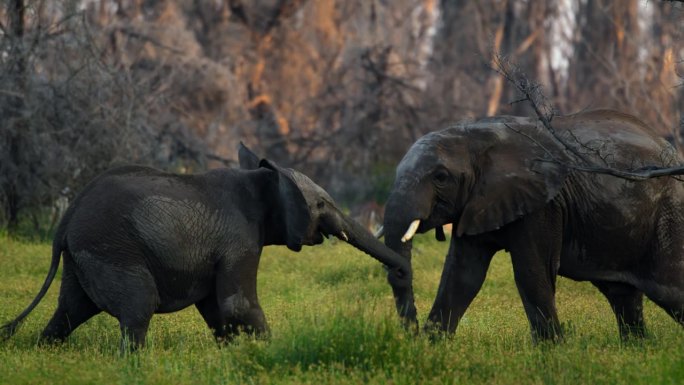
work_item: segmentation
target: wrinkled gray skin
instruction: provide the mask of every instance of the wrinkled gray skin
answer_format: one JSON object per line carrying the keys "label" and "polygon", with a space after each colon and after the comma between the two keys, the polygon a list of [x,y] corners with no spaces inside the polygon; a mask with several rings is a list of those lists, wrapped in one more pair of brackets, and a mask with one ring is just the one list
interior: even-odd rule
{"label": "wrinkled gray skin", "polygon": [[[429,315],[426,329],[453,333],[467,308],[480,289],[495,251],[504,249],[510,251],[516,283],[535,339],[559,339],[561,335],[554,297],[557,275],[594,284],[608,300],[616,316],[621,337],[643,336],[645,332],[642,310],[643,293],[669,313],[680,325],[684,323],[684,183],[671,177],[637,181],[629,181],[611,176],[572,170],[558,162],[542,161],[549,158],[548,150],[565,162],[569,162],[567,153],[534,120],[514,117],[496,117],[433,132],[419,139],[410,149],[398,166],[395,183],[388,200],[384,219],[385,243],[410,261],[411,241],[400,240],[413,220],[420,219],[419,234],[436,228],[438,237],[442,237],[441,225],[453,223],[453,232],[437,295]],[[665,142],[653,135],[647,126],[632,116],[613,111],[599,110],[554,119],[553,127],[571,143],[580,143],[599,149],[599,154],[583,149],[596,162],[619,169],[630,169],[678,164],[682,162]],[[397,309],[407,323],[416,323],[416,313],[412,287],[394,287]]]}
{"label": "wrinkled gray skin", "polygon": [[269,330],[257,298],[256,285],[257,270],[262,249],[266,245],[284,245],[297,252],[304,245],[321,244],[324,236],[333,235],[348,242],[388,266],[395,285],[410,284],[409,264],[385,246],[360,225],[341,213],[327,193],[305,176],[293,170],[280,168],[268,161],[260,159],[242,145],[239,153],[241,166],[249,170],[221,169],[197,175],[176,175],[145,167],[129,166],[109,170],[92,181],[69,207],[58,228],[53,244],[52,262],[48,276],[40,292],[28,308],[14,320],[2,327],[9,336],[43,297],[55,275],[61,255],[65,258],[58,308],[40,338],[49,341],[63,340],[78,326],[103,310],[118,319],[122,333],[122,349],[127,338],[132,349],[142,345],[153,313],[174,312],[194,304],[219,341],[228,339],[241,331],[262,334]]}

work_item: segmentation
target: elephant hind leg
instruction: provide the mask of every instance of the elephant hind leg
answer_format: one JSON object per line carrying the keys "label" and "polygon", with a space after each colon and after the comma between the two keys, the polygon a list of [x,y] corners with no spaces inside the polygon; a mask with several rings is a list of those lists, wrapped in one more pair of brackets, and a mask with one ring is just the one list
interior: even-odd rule
{"label": "elephant hind leg", "polygon": [[646,336],[646,330],[643,315],[643,292],[628,284],[614,282],[594,281],[593,283],[608,300],[615,315],[618,324],[620,336],[624,340],[634,337],[640,338]]}
{"label": "elephant hind leg", "polygon": [[156,290],[152,290],[146,282],[139,282],[140,286],[131,281],[130,287],[127,287],[125,292],[122,297],[128,299],[127,304],[119,303],[112,313],[119,321],[122,336],[121,345],[121,352],[133,351],[144,346],[146,336],[150,321],[159,303],[159,299]]}
{"label": "elephant hind leg", "polygon": [[120,351],[122,354],[134,351],[144,346],[147,332],[151,318],[151,314],[147,317],[122,317],[119,322],[122,336],[120,347]]}
{"label": "elephant hind leg", "polygon": [[84,278],[83,287],[93,301],[101,309],[118,319],[122,335],[121,352],[131,351],[144,346],[147,329],[152,316],[160,305],[160,298],[153,275],[144,264],[115,264],[109,261],[140,261],[144,260],[143,256],[133,255],[124,256],[115,252],[105,257],[84,251],[75,255]]}
{"label": "elephant hind leg", "polygon": [[132,290],[125,296],[131,300],[127,306],[119,307],[113,313],[119,321],[120,328],[122,336],[121,343],[121,353],[128,351],[134,351],[144,346],[146,336],[150,321],[154,313],[158,303],[158,298],[148,291],[139,290]]}
{"label": "elephant hind leg", "polygon": [[62,342],[79,326],[95,315],[102,311],[88,296],[82,287],[75,272],[75,267],[69,254],[65,251],[64,260],[64,265],[57,309],[47,325],[41,334],[40,340],[47,343]]}

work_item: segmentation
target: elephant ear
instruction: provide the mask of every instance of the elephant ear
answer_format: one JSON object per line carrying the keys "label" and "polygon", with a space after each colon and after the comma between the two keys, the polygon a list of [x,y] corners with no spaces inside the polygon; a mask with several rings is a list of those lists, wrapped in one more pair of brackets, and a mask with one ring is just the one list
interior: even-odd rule
{"label": "elephant ear", "polygon": [[549,150],[553,151],[554,157],[562,157],[564,153],[547,132],[531,124],[523,125],[515,121],[505,123],[478,122],[468,129],[468,138],[473,159],[476,178],[469,197],[465,205],[456,229],[457,236],[478,234],[495,230],[526,215],[542,208],[558,194],[568,174],[568,169],[557,162],[549,161]]}
{"label": "elephant ear", "polygon": [[260,158],[253,152],[240,141],[238,152],[238,158],[241,169],[249,170],[258,169],[260,162]]}
{"label": "elephant ear", "polygon": [[276,172],[278,176],[277,189],[275,193],[283,220],[286,228],[282,230],[286,234],[285,241],[288,248],[294,251],[300,251],[308,232],[311,222],[311,214],[307,203],[302,192],[293,179],[293,174],[291,170],[281,168],[268,160],[264,159],[259,162],[259,167],[267,168]]}

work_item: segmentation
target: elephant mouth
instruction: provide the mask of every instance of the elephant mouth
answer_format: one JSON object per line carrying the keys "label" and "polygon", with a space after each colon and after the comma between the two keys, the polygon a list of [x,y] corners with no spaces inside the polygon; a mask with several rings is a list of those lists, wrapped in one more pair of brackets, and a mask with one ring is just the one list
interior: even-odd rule
{"label": "elephant mouth", "polygon": [[333,236],[345,242],[349,242],[349,237],[345,231],[341,229],[333,229],[334,226],[328,226],[323,223],[317,226],[312,233],[311,237],[307,243],[307,245],[317,245],[323,243],[326,238],[330,239]]}
{"label": "elephant mouth", "polygon": [[[409,241],[414,237],[416,233],[424,233],[433,229],[435,229],[437,233],[437,239],[441,241],[445,240],[442,226],[452,223],[452,221],[447,220],[441,221],[437,221],[430,219],[424,220],[418,219],[414,219],[409,225],[405,233],[401,238],[401,242],[405,243]],[[384,237],[386,233],[385,226],[381,226],[379,230],[374,235],[375,238],[380,238]]]}
{"label": "elephant mouth", "polygon": [[308,245],[317,245],[323,243],[324,239],[326,236],[319,230],[315,231],[308,243]]}
{"label": "elephant mouth", "polygon": [[[451,203],[438,197],[435,201],[429,214],[426,218],[422,219],[417,218],[412,221],[407,230],[404,236],[408,240],[402,242],[406,242],[415,235],[415,233],[425,233],[434,229],[436,232],[436,239],[440,241],[446,240],[444,233],[443,226],[449,224],[458,223],[458,219],[461,214],[461,210],[458,209]],[[413,234],[410,231],[412,226],[416,227],[415,222],[419,220],[419,223]]]}

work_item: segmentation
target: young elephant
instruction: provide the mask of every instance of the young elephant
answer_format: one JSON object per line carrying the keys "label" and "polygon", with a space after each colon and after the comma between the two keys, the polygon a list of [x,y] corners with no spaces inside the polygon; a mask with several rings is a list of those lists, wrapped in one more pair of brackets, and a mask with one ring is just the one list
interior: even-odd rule
{"label": "young elephant", "polygon": [[25,311],[2,328],[9,337],[44,296],[56,274],[61,254],[65,260],[57,310],[42,333],[41,340],[63,340],[78,326],[103,310],[118,319],[122,333],[122,349],[127,338],[133,348],[143,345],[150,320],[154,313],[174,312],[194,304],[218,340],[228,339],[242,329],[254,333],[267,333],[268,327],[256,293],[256,277],[261,252],[264,245],[284,245],[297,252],[304,245],[321,244],[324,235],[333,235],[355,246],[391,268],[390,273],[398,281],[410,281],[409,265],[372,236],[368,231],[340,212],[329,195],[305,176],[291,169],[283,169],[266,160],[260,160],[245,147],[240,148],[240,163],[254,170],[220,169],[197,175],[177,175],[139,166],[129,166],[112,169],[97,177],[76,198],[61,220],[53,244],[52,260],[49,273],[39,293]]}

